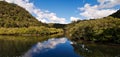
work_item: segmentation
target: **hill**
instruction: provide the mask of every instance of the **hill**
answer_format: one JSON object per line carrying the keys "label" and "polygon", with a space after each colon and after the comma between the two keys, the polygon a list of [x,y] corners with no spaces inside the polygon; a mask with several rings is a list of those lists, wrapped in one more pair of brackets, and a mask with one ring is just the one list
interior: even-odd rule
{"label": "hill", "polygon": [[23,8],[15,4],[8,3],[3,1],[0,1],[0,27],[24,27],[35,26],[39,26],[44,24],[42,23],[36,19],[28,12]]}
{"label": "hill", "polygon": [[66,29],[67,29],[67,33],[69,37],[70,35],[71,39],[76,40],[83,40],[97,42],[105,42],[116,43],[120,43],[120,17],[119,19],[120,13],[119,14],[120,10],[117,11],[117,12],[107,17],[102,18],[98,19],[85,20],[81,20],[77,22],[74,22],[68,25]]}
{"label": "hill", "polygon": [[43,35],[41,36],[45,35],[49,36],[47,35],[55,35],[53,34],[57,35],[61,35],[63,34],[63,30],[62,29],[58,29],[49,27],[48,28],[46,24],[41,22],[36,19],[27,11],[23,8],[15,4],[9,3],[2,1],[0,1],[0,35],[19,35],[23,36],[21,35],[26,36],[39,36]]}

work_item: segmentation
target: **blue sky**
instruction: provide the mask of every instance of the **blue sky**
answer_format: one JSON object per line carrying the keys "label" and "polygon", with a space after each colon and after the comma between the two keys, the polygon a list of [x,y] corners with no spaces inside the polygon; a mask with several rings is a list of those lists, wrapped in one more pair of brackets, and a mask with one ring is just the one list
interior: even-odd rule
{"label": "blue sky", "polygon": [[62,17],[67,19],[68,22],[72,21],[70,19],[71,16],[77,17],[81,17],[79,15],[79,12],[77,8],[79,7],[83,7],[86,3],[91,3],[92,5],[97,4],[97,1],[83,0],[30,0],[30,2],[33,2],[36,7],[41,9],[44,10],[48,10],[48,11],[56,13],[58,17]]}
{"label": "blue sky", "polygon": [[39,0],[35,1],[37,0],[32,0],[33,3],[34,1],[35,6],[42,9],[43,10],[48,10],[57,14],[59,17],[63,17],[68,18],[71,16],[77,16],[78,12],[77,14],[77,7],[83,6],[84,4],[82,0],[75,0],[77,1],[73,0],[68,0],[70,1],[64,0],[50,0],[52,1],[48,0]]}
{"label": "blue sky", "polygon": [[47,23],[60,23],[64,24],[69,23],[72,21],[82,20],[87,19],[95,19],[105,17],[115,12],[119,9],[120,9],[120,0],[5,0],[5,1],[10,3],[14,3],[24,8],[40,21]]}

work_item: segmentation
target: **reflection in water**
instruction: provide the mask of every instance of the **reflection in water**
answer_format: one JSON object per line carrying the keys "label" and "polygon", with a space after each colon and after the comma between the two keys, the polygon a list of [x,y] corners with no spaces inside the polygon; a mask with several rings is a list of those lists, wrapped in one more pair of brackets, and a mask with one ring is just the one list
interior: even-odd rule
{"label": "reflection in water", "polygon": [[119,46],[107,45],[103,45],[99,44],[98,46],[98,44],[88,43],[72,42],[70,41],[66,38],[46,37],[26,37],[16,36],[18,37],[14,36],[0,36],[0,57],[83,57],[81,56],[86,57],[120,57],[120,46],[118,45]]}
{"label": "reflection in water", "polygon": [[22,55],[29,50],[32,46],[38,42],[44,41],[48,39],[49,38],[53,38],[51,36],[45,37],[31,37],[17,36],[0,36],[0,57],[17,57]]}
{"label": "reflection in water", "polygon": [[[58,57],[58,56],[61,57],[62,56],[62,57],[79,57],[77,54],[74,53],[74,50],[72,49],[73,47],[70,45],[70,42],[67,40],[67,38],[58,38],[57,40],[56,38],[53,38],[43,42],[39,42],[30,49],[27,53],[25,53],[25,55],[23,55],[23,57],[51,57],[52,56],[52,57],[56,57],[57,56]],[[60,48],[59,49],[57,47],[60,47],[60,46],[62,47],[63,46],[66,45],[68,47],[69,47],[68,50],[64,47],[64,49]],[[58,51],[58,50],[61,50],[61,51],[63,50],[64,52],[62,52],[62,53],[65,53],[65,55],[64,54],[61,54],[61,52]],[[55,52],[56,54],[53,55],[52,53],[49,53],[49,52],[54,51],[53,53]],[[67,54],[67,53],[65,53],[65,52],[70,52]],[[51,54],[51,55],[47,55],[47,54]],[[64,50],[65,48],[66,50]],[[45,56],[44,54],[46,54]],[[59,53],[57,54],[57,53]],[[58,55],[59,54],[59,55]]]}
{"label": "reflection in water", "polygon": [[39,42],[31,49],[22,57],[31,57],[33,53],[34,54],[39,53],[46,52],[50,50],[55,48],[58,44],[64,43],[68,40],[66,38],[62,38],[58,39],[52,38],[53,39],[49,39],[48,41],[41,42],[43,43]]}
{"label": "reflection in water", "polygon": [[47,39],[48,38],[44,38],[32,37],[26,37],[16,36],[18,37],[14,36],[0,36],[0,57],[14,57],[19,56],[23,54],[30,48],[31,48],[31,46],[39,41],[43,41]]}
{"label": "reflection in water", "polygon": [[92,44],[86,43],[88,44],[78,43],[77,44],[73,44],[73,46],[76,52],[80,55],[86,57],[120,57],[120,46],[118,45],[116,46],[110,45],[96,44],[90,43]]}

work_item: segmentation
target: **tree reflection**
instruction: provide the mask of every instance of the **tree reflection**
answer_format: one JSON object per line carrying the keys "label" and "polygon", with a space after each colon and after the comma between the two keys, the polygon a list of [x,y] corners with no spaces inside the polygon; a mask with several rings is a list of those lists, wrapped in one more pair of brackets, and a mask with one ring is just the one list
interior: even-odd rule
{"label": "tree reflection", "polygon": [[14,57],[23,55],[23,54],[29,50],[32,46],[38,42],[40,42],[48,39],[49,38],[53,38],[51,36],[45,37],[29,37],[15,36],[0,36],[0,57]]}
{"label": "tree reflection", "polygon": [[76,52],[80,55],[84,57],[119,57],[120,55],[120,46],[119,45],[117,46],[110,45],[112,46],[108,45],[94,44],[93,43],[91,44],[86,43],[88,44],[78,43],[77,44],[73,44],[73,45],[75,52]]}

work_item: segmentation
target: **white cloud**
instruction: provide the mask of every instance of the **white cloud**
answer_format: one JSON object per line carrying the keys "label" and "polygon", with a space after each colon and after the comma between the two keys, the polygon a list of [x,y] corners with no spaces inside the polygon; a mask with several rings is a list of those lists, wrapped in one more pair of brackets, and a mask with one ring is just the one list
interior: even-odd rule
{"label": "white cloud", "polygon": [[120,3],[120,0],[97,0],[100,4],[99,5],[95,5],[91,6],[91,4],[85,4],[84,7],[80,8],[77,8],[81,11],[82,11],[80,14],[80,16],[84,17],[85,19],[89,19],[100,18],[105,17],[117,11],[115,10],[117,9],[113,9],[111,8],[117,5],[120,5],[119,1]]}
{"label": "white cloud", "polygon": [[14,3],[24,8],[29,12],[32,14],[34,14],[36,18],[40,21],[47,23],[63,23],[61,24],[67,23],[65,18],[56,17],[58,16],[56,14],[49,11],[48,10],[42,11],[40,9],[36,8],[34,4],[30,2],[28,1],[30,0],[4,0],[9,3]]}
{"label": "white cloud", "polygon": [[100,3],[99,7],[102,8],[109,8],[113,7],[117,5],[120,5],[120,0],[96,0]]}
{"label": "white cloud", "polygon": [[75,17],[70,17],[70,20],[73,21],[77,21],[81,18]]}

